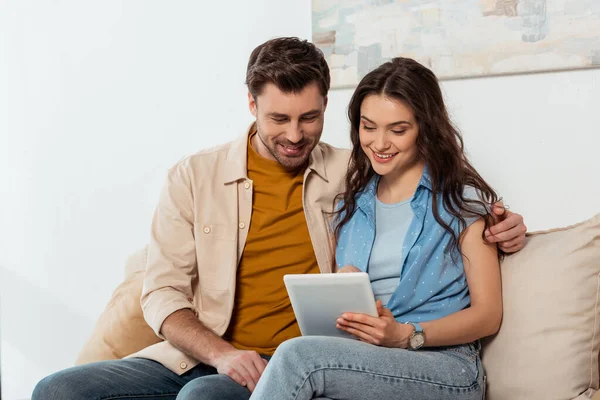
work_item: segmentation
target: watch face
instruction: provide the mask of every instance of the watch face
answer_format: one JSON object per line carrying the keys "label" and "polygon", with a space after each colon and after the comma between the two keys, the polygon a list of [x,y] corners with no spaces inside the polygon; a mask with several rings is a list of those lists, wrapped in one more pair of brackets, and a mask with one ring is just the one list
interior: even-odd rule
{"label": "watch face", "polygon": [[421,333],[416,333],[410,340],[410,344],[411,348],[416,349],[417,349],[423,346],[424,344],[425,339],[423,334]]}

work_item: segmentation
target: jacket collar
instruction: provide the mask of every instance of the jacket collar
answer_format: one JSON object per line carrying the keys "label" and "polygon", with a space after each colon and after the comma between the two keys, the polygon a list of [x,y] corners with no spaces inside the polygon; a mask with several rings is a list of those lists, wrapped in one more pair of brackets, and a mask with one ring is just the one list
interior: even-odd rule
{"label": "jacket collar", "polygon": [[321,145],[317,144],[309,156],[309,160],[308,169],[313,171],[319,175],[323,180],[328,181],[326,170],[326,161],[323,153],[323,149]]}
{"label": "jacket collar", "polygon": [[247,177],[247,161],[248,141],[248,137],[254,129],[254,123],[252,123],[246,130],[244,134],[240,136],[232,142],[227,154],[223,182],[226,184],[249,178]]}

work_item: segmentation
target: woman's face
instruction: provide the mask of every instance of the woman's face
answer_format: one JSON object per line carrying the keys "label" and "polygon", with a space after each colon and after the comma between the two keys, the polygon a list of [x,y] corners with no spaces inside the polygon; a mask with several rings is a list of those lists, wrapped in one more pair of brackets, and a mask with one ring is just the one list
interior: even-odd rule
{"label": "woman's face", "polygon": [[418,154],[416,142],[419,132],[418,126],[412,110],[405,102],[376,94],[365,97],[361,105],[359,135],[361,148],[370,160],[374,171],[381,176],[395,175],[416,161]]}

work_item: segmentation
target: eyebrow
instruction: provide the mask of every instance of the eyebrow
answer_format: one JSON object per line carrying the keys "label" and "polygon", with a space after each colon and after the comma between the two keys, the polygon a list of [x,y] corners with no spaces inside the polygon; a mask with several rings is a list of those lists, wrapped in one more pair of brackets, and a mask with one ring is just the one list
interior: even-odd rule
{"label": "eyebrow", "polygon": [[[317,109],[314,109],[304,113],[299,117],[305,117],[310,116],[321,113],[321,110]],[[275,112],[272,112],[268,114],[269,117],[274,118],[289,118],[289,116],[288,115]]]}
{"label": "eyebrow", "polygon": [[[413,124],[408,121],[402,120],[398,121],[396,121],[391,123],[386,126],[392,126],[404,124],[413,126],[411,125]],[[366,121],[376,125],[376,123],[365,116],[363,115],[361,115],[361,119],[367,120]]]}

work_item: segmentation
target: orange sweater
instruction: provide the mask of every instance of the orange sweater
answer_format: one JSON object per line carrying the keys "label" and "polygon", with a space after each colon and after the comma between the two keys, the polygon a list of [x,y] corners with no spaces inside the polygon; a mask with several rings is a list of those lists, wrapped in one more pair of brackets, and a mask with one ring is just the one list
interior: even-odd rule
{"label": "orange sweater", "polygon": [[318,273],[319,269],[310,238],[302,203],[302,194],[304,170],[291,173],[285,170],[278,162],[266,159],[259,155],[249,143],[248,150],[248,176],[253,182],[254,189],[252,214],[248,237],[237,273],[236,295],[231,323],[225,337],[238,349],[254,350],[261,354],[272,355],[279,344],[288,339],[301,335],[283,281],[283,275],[293,273]]}

